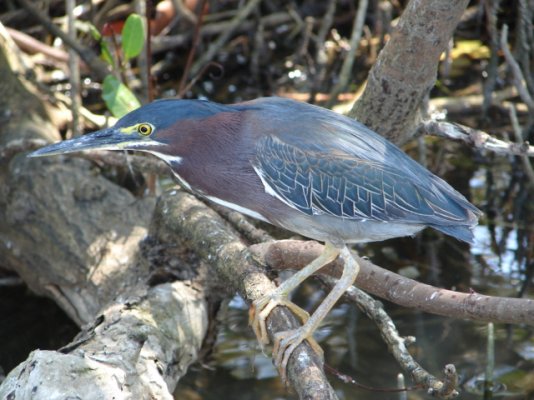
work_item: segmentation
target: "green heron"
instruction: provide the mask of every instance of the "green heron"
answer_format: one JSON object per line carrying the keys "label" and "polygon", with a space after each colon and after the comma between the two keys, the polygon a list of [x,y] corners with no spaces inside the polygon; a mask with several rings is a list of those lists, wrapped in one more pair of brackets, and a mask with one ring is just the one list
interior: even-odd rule
{"label": "green heron", "polygon": [[[316,106],[281,98],[271,97],[230,105],[222,105],[207,101],[170,99],[156,101],[127,114],[113,126],[87,135],[48,146],[31,153],[35,157],[96,149],[145,151],[163,159],[183,186],[200,196],[219,204],[310,238],[325,242],[325,250],[317,259],[284,282],[274,291],[252,304],[251,325],[262,344],[269,343],[265,324],[266,318],[275,306],[286,305],[304,322],[300,328],[276,334],[273,352],[276,365],[284,379],[289,356],[304,339],[322,356],[322,351],[313,338],[313,333],[336,302],[353,283],[360,268],[348,250],[347,244],[383,240],[395,237],[412,235],[428,226],[465,242],[473,242],[473,229],[481,212],[444,181],[404,154],[399,148],[357,121]],[[288,294],[309,276],[339,256],[345,261],[342,277],[311,316],[288,300]]]}

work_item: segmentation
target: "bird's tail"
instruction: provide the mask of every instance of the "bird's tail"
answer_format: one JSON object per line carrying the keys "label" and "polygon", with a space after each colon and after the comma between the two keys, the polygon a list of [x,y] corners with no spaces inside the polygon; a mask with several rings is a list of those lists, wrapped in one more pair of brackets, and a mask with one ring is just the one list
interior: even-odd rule
{"label": "bird's tail", "polygon": [[474,244],[473,226],[463,225],[431,225],[429,226],[441,232],[454,237],[459,240],[461,240],[470,244]]}

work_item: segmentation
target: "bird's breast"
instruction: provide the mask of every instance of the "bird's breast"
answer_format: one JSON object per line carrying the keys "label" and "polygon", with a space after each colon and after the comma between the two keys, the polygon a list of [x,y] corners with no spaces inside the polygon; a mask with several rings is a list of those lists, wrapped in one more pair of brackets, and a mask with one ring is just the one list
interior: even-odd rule
{"label": "bird's breast", "polygon": [[272,222],[266,211],[273,208],[271,195],[266,194],[260,179],[247,161],[242,163],[237,160],[233,162],[205,162],[195,165],[184,160],[184,162],[172,168],[175,177],[181,185],[195,194],[215,203],[239,212],[256,219],[268,222]]}

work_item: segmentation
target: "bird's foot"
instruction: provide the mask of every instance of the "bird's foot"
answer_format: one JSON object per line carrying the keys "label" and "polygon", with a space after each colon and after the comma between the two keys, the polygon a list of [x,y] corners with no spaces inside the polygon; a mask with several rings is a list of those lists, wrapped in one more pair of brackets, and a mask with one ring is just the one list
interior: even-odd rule
{"label": "bird's foot", "polygon": [[258,340],[262,346],[269,343],[269,339],[266,326],[266,319],[274,308],[278,306],[284,306],[288,308],[304,323],[308,321],[310,315],[305,310],[288,300],[287,296],[279,295],[275,293],[263,297],[256,301],[254,301],[249,311],[249,322]]}
{"label": "bird's foot", "polygon": [[308,327],[308,323],[297,329],[275,333],[275,337],[273,351],[273,355],[274,363],[278,370],[280,376],[283,382],[287,383],[287,367],[290,357],[298,346],[305,340],[307,340],[312,349],[319,357],[322,365],[324,361],[324,354],[322,349],[312,336],[313,332]]}

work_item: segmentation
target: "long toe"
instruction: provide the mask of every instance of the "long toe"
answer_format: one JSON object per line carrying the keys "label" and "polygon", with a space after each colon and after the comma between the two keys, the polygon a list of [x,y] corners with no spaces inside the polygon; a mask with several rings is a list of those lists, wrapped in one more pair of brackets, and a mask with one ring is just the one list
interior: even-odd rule
{"label": "long toe", "polygon": [[269,315],[276,306],[284,306],[288,308],[304,323],[309,319],[309,314],[302,308],[283,297],[271,296],[266,296],[253,303],[249,311],[249,322],[260,344],[264,345],[269,343],[269,340],[266,325],[266,321]]}
{"label": "long toe", "polygon": [[270,298],[264,297],[252,303],[249,312],[249,324],[252,328],[256,336],[258,341],[262,346],[269,343],[269,340],[266,327],[266,317],[263,312],[266,310],[270,303]]}
{"label": "long toe", "polygon": [[274,363],[278,370],[281,378],[285,384],[287,381],[287,366],[291,356],[299,345],[306,339],[314,351],[319,357],[322,363],[324,359],[324,355],[323,350],[308,331],[301,327],[301,328],[276,333],[273,348],[273,355]]}

